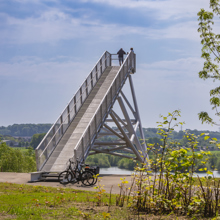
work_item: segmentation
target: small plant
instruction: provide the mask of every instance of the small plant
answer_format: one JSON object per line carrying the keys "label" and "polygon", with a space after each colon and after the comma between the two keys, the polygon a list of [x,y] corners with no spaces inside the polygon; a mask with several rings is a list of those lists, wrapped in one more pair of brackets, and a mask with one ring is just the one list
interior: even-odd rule
{"label": "small plant", "polygon": [[110,219],[111,216],[110,213],[103,212],[102,214],[104,219]]}
{"label": "small plant", "polygon": [[40,204],[38,199],[33,199],[34,205],[38,207]]}
{"label": "small plant", "polygon": [[101,178],[99,178],[97,183],[98,183],[96,187],[93,188],[97,190],[97,194],[95,195],[96,203],[97,206],[101,206],[103,198],[103,196],[106,190],[104,189],[104,185],[101,185]]}
{"label": "small plant", "polygon": [[119,184],[118,185],[120,189],[120,192],[118,196],[116,196],[116,205],[120,207],[123,207],[124,205],[124,203],[126,199],[128,191],[128,186],[127,188],[128,181],[124,179],[126,178],[119,178],[121,179],[121,183]]}
{"label": "small plant", "polygon": [[45,196],[45,206],[50,207],[51,207],[51,202],[49,201],[48,200]]}
{"label": "small plant", "polygon": [[91,215],[87,213],[81,212],[83,211],[78,211],[79,215],[83,217],[83,219],[87,220],[91,218]]}

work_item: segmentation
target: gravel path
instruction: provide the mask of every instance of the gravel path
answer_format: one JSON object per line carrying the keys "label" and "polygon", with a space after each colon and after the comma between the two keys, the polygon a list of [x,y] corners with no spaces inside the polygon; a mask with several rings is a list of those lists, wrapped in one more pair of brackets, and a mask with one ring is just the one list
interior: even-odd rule
{"label": "gravel path", "polygon": [[[64,186],[57,181],[55,180],[51,181],[31,182],[30,181],[31,178],[29,173],[20,173],[4,172],[0,172],[0,182],[5,182],[21,184],[26,184],[35,186],[38,185],[44,186],[59,187],[70,188],[82,190],[95,191],[94,186],[90,187],[82,186],[81,183],[77,184],[69,184],[65,186]],[[128,186],[130,186],[131,179],[131,175],[100,175],[101,180],[100,184],[105,186],[104,187],[104,188],[108,194],[110,192],[112,185],[113,187],[111,192],[115,194],[119,193],[120,188],[119,190],[118,184],[122,182],[120,178],[125,178],[129,182]]]}

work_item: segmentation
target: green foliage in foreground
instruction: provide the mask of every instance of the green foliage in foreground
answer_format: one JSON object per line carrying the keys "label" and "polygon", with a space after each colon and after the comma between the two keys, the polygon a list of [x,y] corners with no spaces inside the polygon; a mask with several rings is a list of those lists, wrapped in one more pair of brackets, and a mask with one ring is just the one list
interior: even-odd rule
{"label": "green foliage in foreground", "polygon": [[34,150],[30,147],[26,150],[15,149],[8,146],[4,143],[0,143],[0,171],[7,172],[31,172],[36,171],[36,166],[35,155]]}
{"label": "green foliage in foreground", "polygon": [[[202,217],[218,217],[218,213],[220,213],[220,197],[220,180],[209,175],[213,174],[204,167],[200,167],[199,171],[205,171],[209,176],[195,179],[196,163],[206,164],[208,160],[207,156],[210,155],[210,152],[201,150],[197,152],[198,140],[199,137],[204,136],[205,141],[209,139],[210,143],[218,145],[217,139],[213,138],[211,139],[208,135],[202,134],[198,136],[193,134],[186,133],[185,136],[188,141],[187,146],[183,147],[177,142],[170,139],[175,126],[183,123],[177,123],[177,117],[180,116],[180,111],[175,110],[173,113],[169,113],[166,117],[160,116],[163,118],[163,122],[158,122],[158,133],[161,137],[162,144],[158,147],[153,144],[148,144],[148,151],[151,151],[154,155],[153,159],[148,160],[146,157],[146,162],[142,164],[142,167],[137,167],[136,172],[133,178],[133,183],[128,192],[126,186],[127,182],[122,179],[121,188],[121,192],[117,199],[117,204],[123,206],[124,206],[126,197],[128,206],[135,210],[149,214],[159,214],[161,215],[174,213],[179,216],[189,216],[195,219]],[[126,191],[125,196],[122,194]]]}

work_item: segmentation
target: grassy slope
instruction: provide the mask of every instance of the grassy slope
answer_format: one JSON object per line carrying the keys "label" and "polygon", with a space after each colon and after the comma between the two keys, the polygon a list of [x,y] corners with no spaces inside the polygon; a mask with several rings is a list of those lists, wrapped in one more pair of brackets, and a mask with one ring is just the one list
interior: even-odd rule
{"label": "grassy slope", "polygon": [[[146,219],[150,220],[163,219],[191,219],[183,216],[176,217],[171,215],[167,216],[162,216],[146,215],[142,213],[139,217],[136,215],[127,207],[120,208],[115,206],[116,199],[116,195],[112,195],[110,200],[110,195],[103,192],[97,192],[83,191],[66,188],[61,188],[38,186],[33,186],[8,183],[0,183],[0,219],[17,219],[21,220],[30,219],[47,219],[100,219]],[[99,202],[101,197],[101,203]]]}
{"label": "grassy slope", "polygon": [[[66,188],[58,188],[38,186],[33,186],[23,185],[8,183],[0,183],[0,219],[46,219],[104,219],[111,215],[111,219],[124,219],[124,216],[126,216],[126,212],[115,206],[110,207],[110,211],[114,209],[114,213],[107,214],[109,207],[107,204],[109,204],[109,196],[103,193],[101,194],[102,198],[102,202],[101,206],[97,206],[98,198],[99,194],[95,192],[82,191]],[[111,195],[111,203],[115,203],[115,195]]]}

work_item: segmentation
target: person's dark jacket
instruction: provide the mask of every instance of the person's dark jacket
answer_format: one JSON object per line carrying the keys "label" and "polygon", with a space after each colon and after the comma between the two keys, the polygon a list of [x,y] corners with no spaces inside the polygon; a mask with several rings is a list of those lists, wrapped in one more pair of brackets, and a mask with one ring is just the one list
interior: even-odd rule
{"label": "person's dark jacket", "polygon": [[124,50],[122,48],[117,52],[118,56],[119,57],[123,57],[124,54],[126,54]]}

